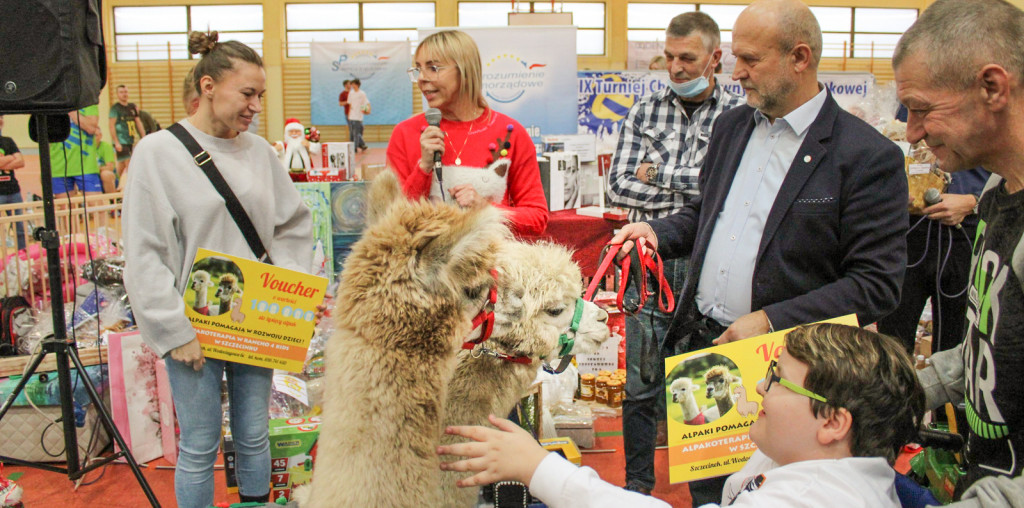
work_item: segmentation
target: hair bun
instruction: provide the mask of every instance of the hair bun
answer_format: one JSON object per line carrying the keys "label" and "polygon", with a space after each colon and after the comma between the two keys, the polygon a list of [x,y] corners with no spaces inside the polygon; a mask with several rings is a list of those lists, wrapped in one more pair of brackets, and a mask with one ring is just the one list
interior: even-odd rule
{"label": "hair bun", "polygon": [[191,54],[199,54],[204,56],[211,52],[216,47],[219,36],[217,31],[204,32],[194,31],[189,34],[188,49]]}

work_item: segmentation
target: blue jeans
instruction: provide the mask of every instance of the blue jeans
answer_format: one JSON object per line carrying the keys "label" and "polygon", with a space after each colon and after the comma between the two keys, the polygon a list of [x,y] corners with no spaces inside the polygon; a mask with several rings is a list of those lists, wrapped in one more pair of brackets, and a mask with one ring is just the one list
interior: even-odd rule
{"label": "blue jeans", "polygon": [[[19,250],[25,249],[26,244],[26,239],[24,229],[24,225],[22,221],[18,221],[15,223],[17,244]],[[23,203],[23,198],[20,192],[16,192],[9,194],[0,194],[0,204],[12,204]],[[21,215],[23,210],[17,209],[13,211],[15,215]],[[11,214],[8,210],[7,215]]]}
{"label": "blue jeans", "polygon": [[175,493],[178,506],[182,508],[206,508],[212,505],[214,498],[214,465],[218,452],[221,436],[221,379],[226,368],[230,411],[231,432],[237,452],[236,469],[240,494],[248,496],[260,496],[268,493],[270,488],[269,413],[269,401],[273,370],[207,358],[204,367],[198,373],[185,363],[173,360],[168,355],[166,364],[181,433],[178,461],[175,474]]}
{"label": "blue jeans", "polygon": [[355,145],[356,149],[365,147],[366,145],[363,139],[363,122],[355,120],[348,120],[350,132],[350,139]]}
{"label": "blue jeans", "polygon": [[[660,354],[673,315],[659,311],[657,301],[651,298],[638,314],[626,317],[626,364],[627,376],[623,406],[623,435],[626,466],[626,482],[653,488],[655,483],[654,460],[656,443],[657,421],[666,419],[665,379],[664,362],[657,362],[655,381],[648,384],[641,381],[640,370],[642,361],[641,348],[644,342],[651,340],[652,329],[657,343],[654,348]],[[678,298],[686,276],[687,258],[666,260],[662,271],[674,295]],[[634,299],[638,296],[632,285],[627,289],[626,298]],[[683,304],[677,300],[676,306]]]}

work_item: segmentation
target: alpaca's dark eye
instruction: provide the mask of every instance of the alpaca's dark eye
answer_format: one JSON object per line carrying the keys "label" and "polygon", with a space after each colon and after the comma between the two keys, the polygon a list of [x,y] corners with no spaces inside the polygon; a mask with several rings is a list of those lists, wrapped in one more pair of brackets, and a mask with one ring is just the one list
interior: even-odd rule
{"label": "alpaca's dark eye", "polygon": [[560,308],[556,308],[546,309],[545,311],[549,316],[553,317],[557,317],[563,313],[565,309],[564,307],[558,307]]}
{"label": "alpaca's dark eye", "polygon": [[467,297],[472,300],[479,298],[489,287],[486,285],[480,285],[475,287],[470,287],[464,288],[464,292]]}

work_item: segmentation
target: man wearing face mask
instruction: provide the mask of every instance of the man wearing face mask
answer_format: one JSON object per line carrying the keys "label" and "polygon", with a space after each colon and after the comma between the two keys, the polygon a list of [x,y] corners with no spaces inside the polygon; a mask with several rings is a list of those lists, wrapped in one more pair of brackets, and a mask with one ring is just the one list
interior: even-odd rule
{"label": "man wearing face mask", "polygon": [[[816,74],[822,51],[821,27],[807,6],[800,0],[756,0],[741,13],[734,26],[731,48],[737,62],[732,76],[747,92],[747,104],[724,113],[717,121],[699,177],[700,195],[686,203],[681,212],[625,226],[612,242],[643,239],[667,259],[690,255],[686,278],[666,340],[666,350],[696,350],[853,312],[865,326],[890,313],[897,305],[907,260],[905,235],[908,224],[904,159],[899,148],[864,122],[841,109]],[[689,483],[695,507],[721,499],[721,482],[712,479]]]}
{"label": "man wearing face mask", "polygon": [[[742,98],[727,92],[714,78],[713,73],[721,58],[719,27],[711,17],[701,12],[687,12],[672,19],[667,29],[664,52],[669,77],[668,86],[637,101],[632,107],[622,125],[610,176],[609,198],[613,204],[628,209],[630,221],[645,221],[678,212],[686,202],[695,198],[698,192],[697,179],[706,154],[713,124],[719,114],[742,103]],[[626,461],[626,489],[649,494],[655,483],[654,460],[656,438],[663,441],[665,434],[664,366],[659,352],[673,315],[658,310],[656,305],[647,305],[637,315],[626,317],[626,356],[627,378],[623,408],[623,432]],[[674,293],[681,289],[686,271],[686,258],[668,260],[664,266],[664,274]],[[644,341],[655,343],[646,350],[659,356],[648,358],[642,354]],[[644,380],[640,372],[645,361],[648,368],[644,370],[654,381]],[[635,290],[630,286],[628,298],[636,299]]]}

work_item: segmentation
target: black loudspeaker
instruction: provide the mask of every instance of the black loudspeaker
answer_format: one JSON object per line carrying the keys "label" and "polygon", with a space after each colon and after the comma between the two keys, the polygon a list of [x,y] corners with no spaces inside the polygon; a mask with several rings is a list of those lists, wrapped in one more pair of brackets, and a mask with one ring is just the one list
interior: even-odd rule
{"label": "black loudspeaker", "polygon": [[0,0],[0,113],[67,112],[98,103],[100,90],[106,85],[106,59],[102,30],[100,0]]}

